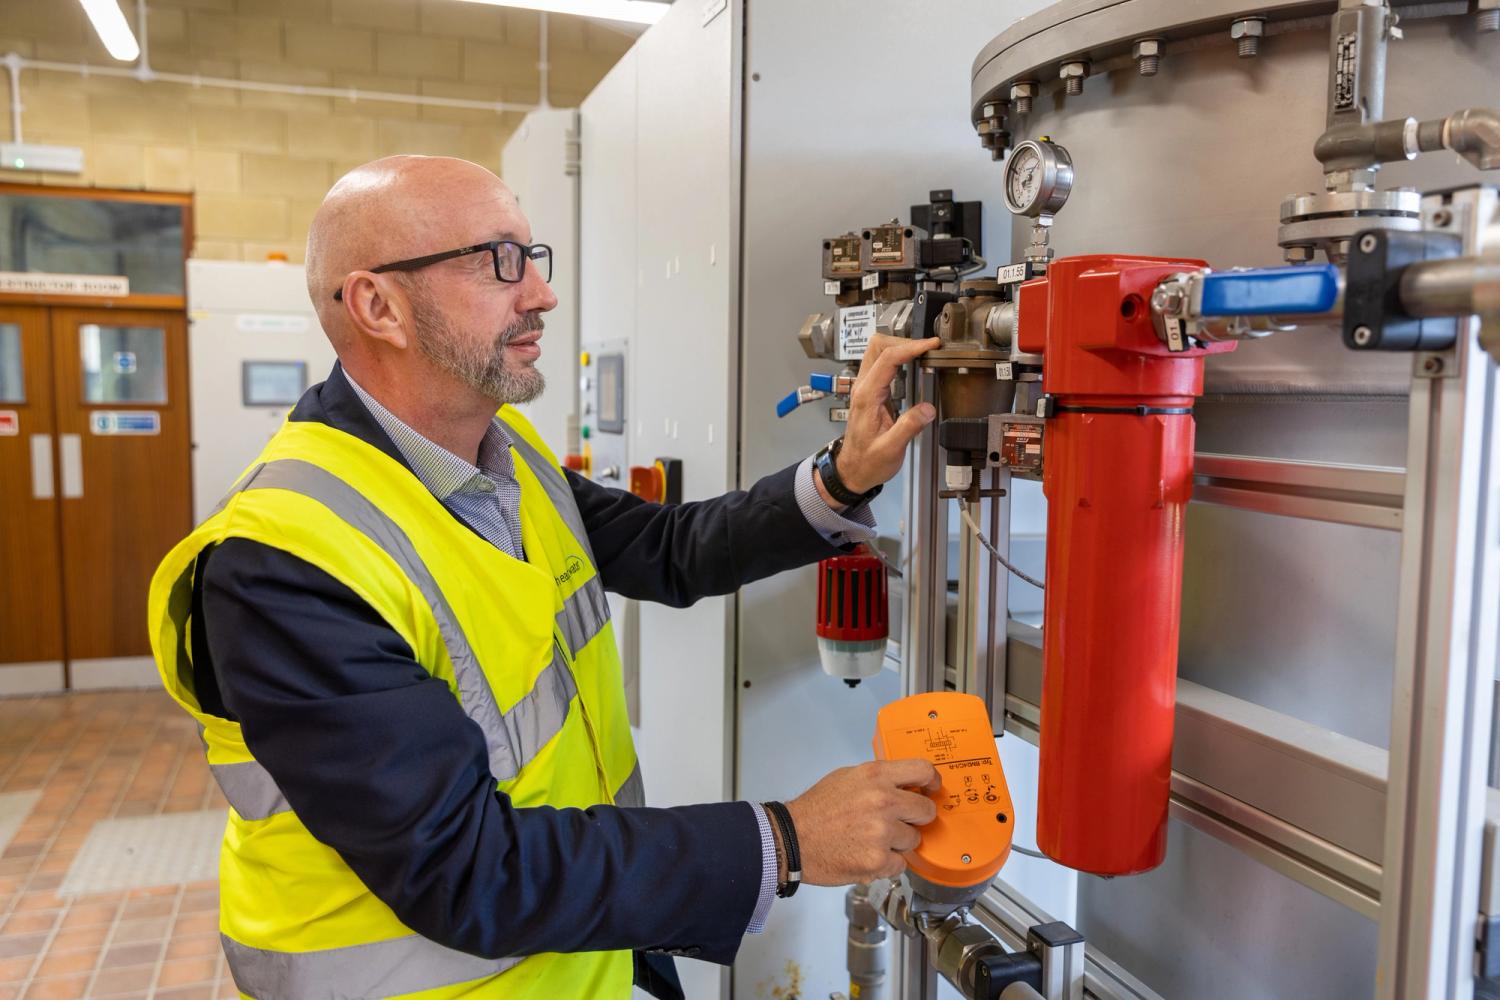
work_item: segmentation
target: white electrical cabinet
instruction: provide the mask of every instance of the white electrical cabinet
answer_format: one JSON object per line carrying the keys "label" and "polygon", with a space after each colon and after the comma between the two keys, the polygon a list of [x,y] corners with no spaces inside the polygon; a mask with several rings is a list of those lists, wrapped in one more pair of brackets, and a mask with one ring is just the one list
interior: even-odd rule
{"label": "white electrical cabinet", "polygon": [[[896,2],[738,0],[728,3],[678,3],[613,69],[581,106],[580,350],[626,346],[624,435],[606,440],[590,407],[591,386],[582,386],[580,420],[593,442],[595,478],[605,452],[638,467],[665,456],[682,459],[685,500],[714,496],[799,461],[842,430],[816,405],[778,421],[774,403],[819,366],[802,357],[794,336],[806,314],[829,308],[818,273],[821,238],[906,213],[936,189],[953,188],[955,199],[985,201],[984,245],[995,260],[1005,258],[1010,225],[999,199],[999,171],[963,116],[943,109],[963,101],[972,52],[950,32],[917,31],[910,4]],[[636,733],[649,804],[658,806],[730,798],[788,800],[836,767],[868,759],[876,709],[902,692],[892,670],[852,690],[821,671],[813,633],[815,578],[809,566],[680,611],[649,605],[639,607],[640,724]],[[748,937],[730,974],[691,959],[677,962],[689,997],[819,997],[847,987],[843,890],[806,887],[793,900],[776,902],[766,934]],[[1040,5],[963,0],[946,5],[945,20],[966,26],[962,37],[989,37]],[[1074,876],[1046,863],[1027,886],[1068,917]],[[903,529],[899,483],[877,503],[880,531],[893,537]],[[1018,498],[1017,532],[1042,524],[1040,491]],[[1007,767],[1035,767],[1028,745],[1006,757]]]}
{"label": "white electrical cabinet", "polygon": [[203,521],[281,425],[287,413],[308,386],[326,379],[336,357],[318,322],[306,290],[304,269],[301,265],[197,260],[188,260],[188,299],[193,458],[194,520]]}
{"label": "white electrical cabinet", "polygon": [[541,357],[536,365],[545,377],[547,388],[537,400],[517,407],[537,428],[543,439],[559,456],[577,450],[576,414],[579,401],[576,378],[578,345],[578,242],[577,109],[545,109],[529,113],[502,151],[501,176],[515,194],[531,226],[531,241],[553,247],[552,288],[558,299],[557,307],[545,315]]}

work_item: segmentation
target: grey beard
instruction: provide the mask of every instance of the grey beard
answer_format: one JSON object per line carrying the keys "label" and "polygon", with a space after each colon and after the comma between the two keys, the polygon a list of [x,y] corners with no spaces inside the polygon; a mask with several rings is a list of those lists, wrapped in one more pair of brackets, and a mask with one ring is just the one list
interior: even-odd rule
{"label": "grey beard", "polygon": [[473,389],[500,405],[527,403],[537,398],[546,387],[543,373],[530,364],[517,371],[512,371],[506,368],[504,352],[507,345],[520,335],[542,329],[542,321],[537,314],[529,314],[503,330],[489,351],[465,351],[450,325],[443,321],[433,324],[418,322],[416,343],[423,354],[444,370],[456,376]]}

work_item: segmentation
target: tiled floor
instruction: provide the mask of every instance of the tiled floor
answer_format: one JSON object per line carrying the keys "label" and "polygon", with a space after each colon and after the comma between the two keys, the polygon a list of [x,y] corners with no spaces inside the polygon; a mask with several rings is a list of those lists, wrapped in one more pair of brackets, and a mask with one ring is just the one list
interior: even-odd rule
{"label": "tiled floor", "polygon": [[193,722],[160,691],[88,693],[0,700],[0,794],[37,790],[41,793],[0,856],[0,1000],[71,1000],[88,997],[206,1000],[237,996],[223,961],[217,931],[217,884],[212,881],[152,886],[119,892],[61,895],[59,889],[89,831],[99,820],[226,808],[207,768]]}

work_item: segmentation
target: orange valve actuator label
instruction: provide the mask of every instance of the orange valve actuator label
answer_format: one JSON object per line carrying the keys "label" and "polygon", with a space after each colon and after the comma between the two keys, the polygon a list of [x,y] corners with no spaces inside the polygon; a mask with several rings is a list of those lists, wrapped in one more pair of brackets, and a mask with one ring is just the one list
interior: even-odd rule
{"label": "orange valve actuator label", "polygon": [[1010,854],[1014,825],[1013,805],[998,756],[987,707],[978,696],[956,692],[933,692],[910,696],[888,704],[878,712],[873,748],[877,759],[925,758],[935,765],[942,779],[942,790],[928,793],[939,806],[936,820],[922,829],[922,842],[904,856],[913,872],[936,884],[958,888],[986,883],[996,875]]}

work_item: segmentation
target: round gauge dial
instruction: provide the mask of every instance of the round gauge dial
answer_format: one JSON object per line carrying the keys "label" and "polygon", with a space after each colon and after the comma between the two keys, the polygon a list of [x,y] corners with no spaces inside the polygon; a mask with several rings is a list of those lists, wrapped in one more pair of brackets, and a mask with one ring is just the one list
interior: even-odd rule
{"label": "round gauge dial", "polygon": [[1006,163],[1004,179],[1004,196],[1007,207],[1013,214],[1030,217],[1056,214],[1066,201],[1073,183],[1073,171],[1070,157],[1064,148],[1046,139],[1025,141],[1016,145]]}

